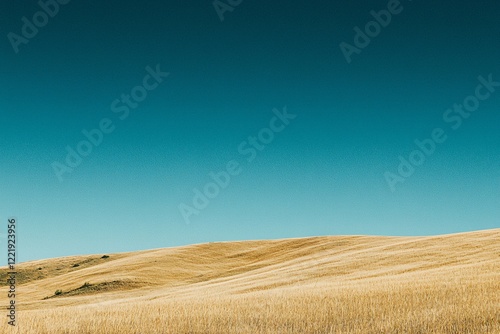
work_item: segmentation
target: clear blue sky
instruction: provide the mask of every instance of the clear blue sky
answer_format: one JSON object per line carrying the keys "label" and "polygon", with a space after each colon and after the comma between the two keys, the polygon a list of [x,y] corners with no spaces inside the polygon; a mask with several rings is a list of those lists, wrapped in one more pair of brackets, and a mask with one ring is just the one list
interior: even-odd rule
{"label": "clear blue sky", "polygon": [[[457,118],[458,113],[448,114],[448,122],[443,117],[449,109],[475,94],[479,75],[500,82],[500,4],[490,1],[435,3],[403,0],[387,26],[347,62],[339,46],[343,41],[354,46],[355,26],[363,28],[374,18],[369,11],[386,9],[388,1],[243,1],[232,10],[224,12],[222,22],[211,1],[193,3],[168,1],[69,1],[35,34],[14,50],[11,32],[22,37],[23,17],[30,21],[41,8],[36,1],[1,2],[0,83],[0,232],[5,234],[8,216],[18,217],[19,261],[69,255],[129,251],[213,241],[280,238],[337,234],[428,235],[500,227],[500,86],[466,118]],[[414,141],[430,138],[434,128],[442,128],[447,139],[402,183],[396,184],[393,193],[384,175],[388,171],[397,176],[400,156],[407,159],[417,147]],[[186,224],[178,205],[193,206],[194,188],[202,190],[211,180],[209,173],[223,171],[231,160],[239,162],[240,174],[231,176],[230,183]],[[59,181],[52,163],[64,163],[68,146],[74,150],[85,137],[82,131],[98,128],[102,119],[109,119],[113,128],[81,163]],[[253,149],[258,154],[251,162],[250,136],[257,136],[284,107],[294,118],[267,144]],[[143,93],[143,78],[157,67],[170,75],[146,80],[147,97],[136,105],[122,101],[122,94]],[[0,260],[4,265],[7,252],[1,251]],[[482,97],[490,91],[482,87]],[[261,133],[268,140],[269,130]]]}

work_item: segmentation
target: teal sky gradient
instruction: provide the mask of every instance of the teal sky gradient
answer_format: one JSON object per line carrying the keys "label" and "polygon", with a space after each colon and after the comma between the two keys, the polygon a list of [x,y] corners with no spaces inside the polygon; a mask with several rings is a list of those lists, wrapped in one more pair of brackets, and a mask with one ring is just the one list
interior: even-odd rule
{"label": "teal sky gradient", "polygon": [[[20,261],[69,255],[120,252],[214,241],[279,238],[340,234],[429,235],[500,227],[500,87],[455,132],[442,118],[446,110],[475,92],[479,75],[500,81],[500,4],[485,0],[472,3],[430,4],[419,1],[401,1],[404,10],[348,64],[339,47],[340,42],[353,43],[355,25],[361,27],[374,18],[368,13],[386,8],[388,1],[330,1],[294,2],[244,1],[221,22],[210,1],[191,3],[167,1],[70,1],[39,32],[15,53],[6,35],[10,32],[21,34],[22,16],[31,18],[40,8],[36,1],[1,3],[0,50],[0,233],[6,234],[7,218],[15,215],[19,220],[18,251]],[[413,140],[429,138],[433,128],[443,128],[449,137],[393,194],[384,178],[385,171],[397,172],[399,155],[406,157],[416,148]],[[179,203],[192,204],[193,188],[201,189],[210,180],[209,173],[222,171],[231,159],[241,163],[242,172],[187,225],[179,211]],[[67,145],[74,148],[84,138],[82,131],[96,128],[104,117],[111,119],[116,129],[60,183],[50,164],[64,161]],[[285,108],[297,117],[249,164],[238,151],[239,144],[269,125],[274,109]],[[156,67],[171,74],[123,121],[110,109],[113,101],[143,82],[147,66]],[[1,251],[0,261],[6,263],[6,251]]]}

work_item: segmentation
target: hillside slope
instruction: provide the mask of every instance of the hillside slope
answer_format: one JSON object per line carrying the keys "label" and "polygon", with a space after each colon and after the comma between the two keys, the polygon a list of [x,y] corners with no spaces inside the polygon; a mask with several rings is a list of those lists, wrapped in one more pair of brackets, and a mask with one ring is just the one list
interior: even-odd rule
{"label": "hillside slope", "polygon": [[[247,332],[294,332],[293,326],[285,327],[292,319],[276,320],[276,331],[263,327],[268,319],[285,316],[292,304],[300,314],[292,318],[298,321],[307,315],[301,322],[310,330],[321,332],[361,332],[375,329],[349,323],[349,317],[358,316],[375,325],[377,316],[391,320],[377,325],[382,332],[401,329],[409,332],[431,328],[418,321],[422,317],[430,317],[431,322],[444,324],[441,318],[445,313],[455,314],[451,320],[457,330],[468,324],[484,332],[500,331],[500,229],[431,237],[392,237],[340,236],[260,241],[213,243],[118,254],[70,257],[29,262],[16,266],[19,273],[18,300],[21,311],[26,313],[33,322],[39,321],[37,312],[51,310],[64,314],[74,308],[84,305],[108,312],[123,312],[131,304],[170,310],[181,305],[190,305],[193,319],[198,321],[186,327],[178,327],[176,332],[223,332],[248,328]],[[187,315],[174,317],[167,318],[181,326],[191,322]],[[224,329],[210,330],[204,321],[221,322]],[[118,325],[106,329],[108,334],[125,330]],[[232,309],[243,312],[236,321],[231,320]],[[309,317],[316,312],[327,312],[317,319]],[[0,291],[2,298],[8,293],[5,286]],[[296,304],[300,301],[309,300],[311,305]],[[216,308],[221,316],[210,315]],[[78,328],[91,331],[88,324]],[[62,295],[54,295],[55,290],[62,290]],[[101,327],[105,328],[106,322],[102,319]],[[62,328],[50,328],[56,332]]]}

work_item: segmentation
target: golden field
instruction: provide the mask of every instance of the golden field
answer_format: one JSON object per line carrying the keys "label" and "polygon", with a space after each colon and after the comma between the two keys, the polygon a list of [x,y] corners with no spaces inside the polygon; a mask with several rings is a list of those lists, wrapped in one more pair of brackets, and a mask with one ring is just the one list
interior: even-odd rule
{"label": "golden field", "polygon": [[[204,333],[465,333],[500,333],[500,229],[431,237],[393,237],[339,236],[260,241],[213,243],[117,254],[68,257],[28,262],[17,265],[17,327],[7,326],[6,309],[0,327],[2,333],[46,334]],[[0,302],[7,306],[6,267],[1,267]],[[63,291],[58,296],[54,294],[57,289]]]}

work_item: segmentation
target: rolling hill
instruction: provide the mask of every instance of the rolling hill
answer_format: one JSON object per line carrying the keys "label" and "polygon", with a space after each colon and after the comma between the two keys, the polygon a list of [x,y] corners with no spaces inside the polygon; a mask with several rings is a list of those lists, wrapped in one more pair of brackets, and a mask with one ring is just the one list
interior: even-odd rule
{"label": "rolling hill", "polygon": [[[19,324],[15,329],[6,326],[6,321],[1,325],[2,333],[104,333],[109,334],[120,333],[500,333],[500,229],[439,236],[421,237],[333,236],[261,241],[221,242],[126,253],[76,256],[27,262],[17,265]],[[7,303],[6,267],[2,267],[0,277],[3,283],[0,292],[3,303]]]}

